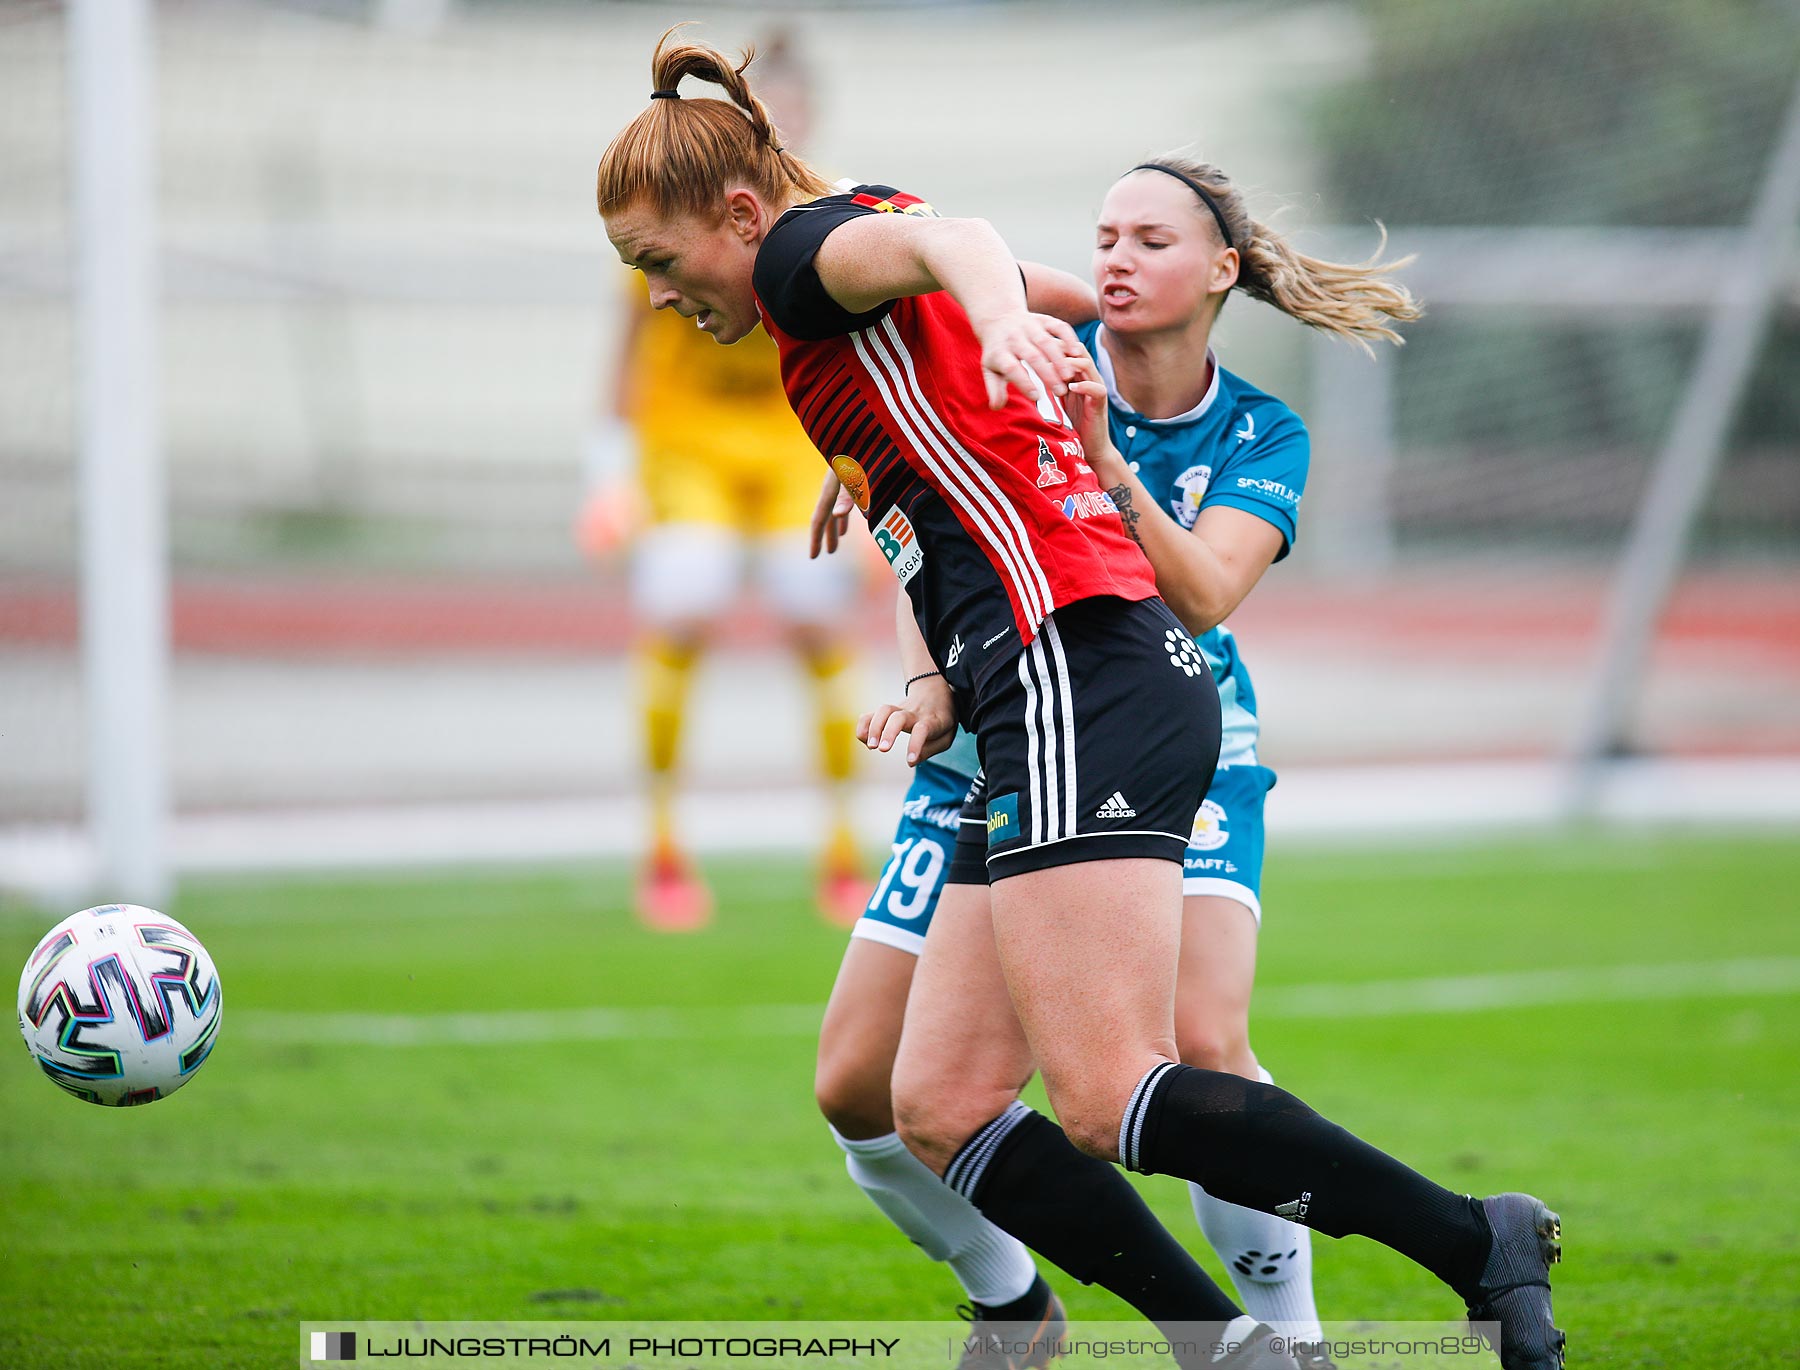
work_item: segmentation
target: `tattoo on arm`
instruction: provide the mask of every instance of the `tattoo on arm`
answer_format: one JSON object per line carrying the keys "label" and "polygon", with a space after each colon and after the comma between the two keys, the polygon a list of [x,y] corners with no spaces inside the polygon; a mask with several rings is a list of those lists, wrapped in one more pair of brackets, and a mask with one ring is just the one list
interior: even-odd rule
{"label": "tattoo on arm", "polygon": [[1133,505],[1131,488],[1122,482],[1107,492],[1117,508],[1125,532],[1142,548],[1142,541],[1137,530],[1140,514]]}

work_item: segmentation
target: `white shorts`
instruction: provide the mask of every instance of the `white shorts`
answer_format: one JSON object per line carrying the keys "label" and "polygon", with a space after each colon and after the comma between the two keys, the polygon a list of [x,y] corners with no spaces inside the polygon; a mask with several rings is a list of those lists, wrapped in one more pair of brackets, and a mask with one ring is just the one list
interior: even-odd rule
{"label": "white shorts", "polygon": [[809,560],[804,532],[770,534],[747,540],[719,525],[670,523],[646,529],[636,543],[631,572],[632,605],[641,619],[658,627],[708,621],[726,610],[749,578],[765,602],[782,621],[808,627],[829,627],[843,616],[855,593],[855,566],[842,554]]}

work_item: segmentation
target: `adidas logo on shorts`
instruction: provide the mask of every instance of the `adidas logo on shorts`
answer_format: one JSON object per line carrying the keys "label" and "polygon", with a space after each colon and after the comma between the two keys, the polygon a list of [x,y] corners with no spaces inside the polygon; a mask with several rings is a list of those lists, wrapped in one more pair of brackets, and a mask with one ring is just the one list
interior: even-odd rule
{"label": "adidas logo on shorts", "polygon": [[1137,817],[1137,811],[1131,807],[1120,791],[1115,791],[1111,796],[1096,812],[1096,817],[1104,819]]}

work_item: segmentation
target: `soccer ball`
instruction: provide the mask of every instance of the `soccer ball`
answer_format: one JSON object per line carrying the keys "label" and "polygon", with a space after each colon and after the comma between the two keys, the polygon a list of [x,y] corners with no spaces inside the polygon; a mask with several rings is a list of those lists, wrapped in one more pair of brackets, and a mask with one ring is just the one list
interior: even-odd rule
{"label": "soccer ball", "polygon": [[214,1047],[221,1018],[221,988],[213,962],[201,943],[177,920],[136,905],[109,904],[77,912],[51,929],[28,958],[20,979],[18,1004],[21,1032],[40,1067],[53,1082],[78,1098],[101,1105],[136,1105],[163,1098],[190,1080]]}

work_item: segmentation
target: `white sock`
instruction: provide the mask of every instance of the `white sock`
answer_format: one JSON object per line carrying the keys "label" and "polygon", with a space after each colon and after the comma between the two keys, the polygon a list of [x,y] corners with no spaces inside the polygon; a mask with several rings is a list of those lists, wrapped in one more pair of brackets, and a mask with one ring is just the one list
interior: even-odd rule
{"label": "white sock", "polygon": [[910,1153],[896,1133],[868,1140],[849,1140],[832,1128],[832,1136],[846,1153],[849,1176],[902,1232],[934,1260],[947,1262],[973,1303],[988,1305],[1004,1304],[1024,1296],[1037,1276],[1033,1258],[1022,1244],[987,1221],[971,1203],[942,1182],[925,1164]]}
{"label": "white sock", "polygon": [[[1221,1201],[1191,1182],[1189,1186],[1195,1214],[1205,1235],[1227,1268],[1243,1308],[1261,1322],[1279,1326],[1284,1333],[1305,1340],[1318,1340],[1322,1335],[1312,1287],[1310,1229],[1271,1215]],[[1259,1071],[1263,1083],[1274,1083],[1266,1070]]]}

